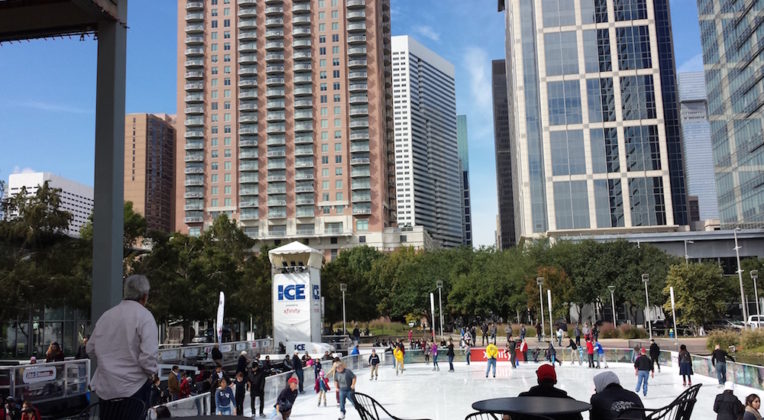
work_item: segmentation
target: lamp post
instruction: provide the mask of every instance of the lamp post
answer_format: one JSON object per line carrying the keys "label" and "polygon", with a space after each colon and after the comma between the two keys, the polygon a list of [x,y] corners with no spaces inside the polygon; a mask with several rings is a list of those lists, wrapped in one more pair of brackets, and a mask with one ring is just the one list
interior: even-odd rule
{"label": "lamp post", "polygon": [[614,294],[615,286],[611,284],[608,288],[610,292],[611,296],[611,302],[613,314],[613,324],[615,328],[617,324],[617,323],[615,307],[614,302]]}
{"label": "lamp post", "polygon": [[737,233],[740,229],[736,227],[733,231],[735,246],[734,250],[735,250],[737,262],[737,271],[739,279],[739,283],[741,295],[741,300],[743,320],[745,324],[748,320],[747,309],[744,292],[743,282],[742,277],[742,270],[740,265],[740,261],[739,250],[741,248],[738,244]]}
{"label": "lamp post", "polygon": [[751,270],[750,273],[751,278],[753,282],[754,291],[755,295],[756,303],[757,315],[760,315],[759,298],[758,300],[757,286],[758,270]]}
{"label": "lamp post", "polygon": [[346,322],[345,301],[345,295],[347,288],[347,284],[344,283],[340,283],[340,289],[342,293],[342,302],[343,324],[343,335],[346,335]]}
{"label": "lamp post", "polygon": [[540,303],[541,323],[541,335],[543,338],[544,332],[544,315],[543,300],[543,296],[542,287],[544,279],[543,277],[537,277],[536,282],[537,280],[537,284],[539,287]]}
{"label": "lamp post", "polygon": [[551,290],[547,289],[548,301],[549,318],[550,322],[550,339],[553,340],[554,334],[553,320],[552,311],[552,305]]}
{"label": "lamp post", "polygon": [[443,323],[442,302],[442,297],[441,290],[443,286],[443,281],[439,279],[436,283],[438,289],[439,295],[439,311],[440,329],[441,337],[445,336],[444,335],[443,330]]}
{"label": "lamp post", "polygon": [[688,243],[690,244],[694,244],[694,241],[690,240],[684,240],[685,262],[687,265],[689,262],[688,247]]}
{"label": "lamp post", "polygon": [[643,281],[645,285],[646,303],[646,315],[649,331],[649,336],[651,340],[652,338],[652,331],[650,318],[650,314],[648,289],[649,275],[647,274],[642,274],[642,281]]}

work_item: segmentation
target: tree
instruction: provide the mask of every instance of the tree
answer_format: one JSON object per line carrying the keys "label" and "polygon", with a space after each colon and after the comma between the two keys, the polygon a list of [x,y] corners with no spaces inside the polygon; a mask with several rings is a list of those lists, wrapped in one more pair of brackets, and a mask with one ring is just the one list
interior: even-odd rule
{"label": "tree", "polygon": [[[709,322],[720,318],[725,310],[726,304],[725,300],[719,297],[727,294],[727,289],[723,280],[722,268],[717,265],[710,263],[698,263],[688,264],[681,263],[671,265],[663,292],[664,297],[668,297],[670,293],[670,287],[674,288],[677,322],[690,325],[696,328]],[[664,310],[671,311],[671,304],[668,300],[663,306]]]}
{"label": "tree", "polygon": [[[545,278],[542,286],[544,305],[548,305],[548,297],[547,290],[551,291],[552,299],[552,311],[554,319],[553,321],[562,318],[567,321],[568,316],[567,307],[562,304],[565,302],[570,302],[573,286],[571,281],[567,274],[562,270],[556,267],[543,266],[538,268],[537,272],[535,276],[528,276],[525,285],[525,293],[527,297],[527,304],[529,308],[540,308],[536,305],[540,305],[539,288],[536,279],[538,277]],[[550,309],[546,308],[547,312]]]}
{"label": "tree", "polygon": [[377,317],[377,306],[376,301],[373,297],[374,289],[370,280],[374,263],[383,257],[382,253],[373,248],[366,246],[361,246],[342,251],[336,259],[324,265],[321,272],[322,290],[325,300],[325,317],[330,324],[342,320],[342,305],[340,283],[347,283],[346,300],[352,304],[346,304],[346,316],[347,320],[368,321]]}

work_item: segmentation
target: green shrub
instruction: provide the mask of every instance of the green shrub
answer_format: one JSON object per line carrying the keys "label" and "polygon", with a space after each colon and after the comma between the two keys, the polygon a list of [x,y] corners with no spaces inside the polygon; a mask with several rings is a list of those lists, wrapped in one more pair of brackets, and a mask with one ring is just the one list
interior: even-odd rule
{"label": "green shrub", "polygon": [[619,336],[619,331],[616,329],[612,323],[603,323],[600,329],[599,337],[604,338],[618,338]]}
{"label": "green shrub", "polygon": [[740,344],[743,349],[753,351],[764,346],[764,330],[760,329],[756,329],[752,330],[748,330],[744,331],[740,339]]}
{"label": "green shrub", "polygon": [[644,329],[633,326],[629,324],[623,324],[618,327],[619,334],[620,338],[627,339],[634,339],[647,338],[648,334]]}
{"label": "green shrub", "polygon": [[707,347],[710,351],[714,349],[715,345],[719,344],[721,348],[726,350],[731,345],[739,346],[741,341],[741,335],[739,332],[731,330],[716,330],[718,331],[713,331],[708,335],[707,342]]}

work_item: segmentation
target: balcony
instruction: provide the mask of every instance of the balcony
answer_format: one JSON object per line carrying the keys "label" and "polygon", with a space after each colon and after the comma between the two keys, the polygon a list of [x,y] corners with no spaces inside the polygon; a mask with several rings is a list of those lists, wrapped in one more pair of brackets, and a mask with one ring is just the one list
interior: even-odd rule
{"label": "balcony", "polygon": [[267,101],[266,105],[268,109],[269,110],[285,109],[285,101],[282,99],[278,99],[276,100],[271,100]]}
{"label": "balcony", "polygon": [[346,16],[349,21],[354,21],[365,20],[365,12],[362,10],[359,10],[355,11],[349,11]]}
{"label": "balcony", "polygon": [[367,157],[354,157],[352,158],[351,159],[351,165],[367,165],[370,163],[370,159]]}
{"label": "balcony", "polygon": [[255,113],[251,113],[247,112],[249,113],[241,113],[239,120],[240,123],[256,123],[257,121],[257,114]]}
{"label": "balcony", "polygon": [[349,90],[352,92],[367,91],[368,87],[369,86],[365,83],[353,83],[349,85]]}
{"label": "balcony", "polygon": [[266,119],[269,123],[275,121],[284,121],[285,119],[285,112],[268,112],[266,118]]}
{"label": "balcony", "polygon": [[277,135],[275,136],[269,136],[267,140],[267,145],[270,146],[280,146],[285,145],[285,139],[283,135]]}
{"label": "balcony", "polygon": [[369,152],[369,146],[368,142],[361,142],[355,143],[351,143],[351,152]]}
{"label": "balcony", "polygon": [[313,143],[313,138],[312,134],[306,134],[302,133],[304,134],[296,134],[295,136],[294,143],[297,144],[302,144]]}
{"label": "balcony", "polygon": [[283,13],[283,7],[279,5],[277,6],[269,6],[265,8],[265,12],[267,16],[281,14]]}
{"label": "balcony", "polygon": [[284,33],[282,29],[269,29],[265,31],[266,38],[283,38]]}
{"label": "balcony", "polygon": [[190,45],[203,44],[204,39],[203,35],[188,35],[190,36],[186,36],[185,41],[187,45]]}
{"label": "balcony", "polygon": [[244,99],[252,99],[257,98],[257,89],[248,88],[246,89],[240,89],[239,94],[239,98]]}
{"label": "balcony", "polygon": [[257,110],[257,101],[241,101],[239,104],[239,110],[242,111],[253,111]]}
{"label": "balcony", "polygon": [[244,163],[240,163],[239,168],[240,171],[256,171],[260,168],[257,162],[246,162]]}
{"label": "balcony", "polygon": [[309,87],[297,87],[293,90],[293,94],[296,96],[300,96],[311,95],[312,93],[312,87],[308,86]]}
{"label": "balcony", "polygon": [[284,157],[286,156],[286,152],[285,149],[281,148],[277,150],[270,150],[267,152],[267,156],[270,158],[271,157]]}
{"label": "balcony", "polygon": [[202,152],[188,152],[185,157],[184,160],[186,162],[202,162],[204,159],[204,153]]}
{"label": "balcony", "polygon": [[295,175],[295,179],[298,180],[313,180],[314,176],[313,172],[297,172]]}
{"label": "balcony", "polygon": [[368,99],[367,95],[351,95],[348,101],[352,104],[357,103],[355,104],[362,103],[368,103]]}
{"label": "balcony", "polygon": [[257,55],[255,54],[241,54],[238,59],[239,64],[255,64],[257,61]]}
{"label": "balcony", "polygon": [[364,35],[354,35],[348,37],[347,40],[349,44],[361,44],[361,43],[365,44],[366,40],[366,36]]}
{"label": "balcony", "polygon": [[306,197],[302,196],[297,196],[295,201],[297,205],[313,205],[315,202],[314,197],[311,195]]}
{"label": "balcony", "polygon": [[284,48],[284,42],[280,40],[271,40],[267,41],[265,46],[266,50],[283,50]]}
{"label": "balcony", "polygon": [[284,60],[284,53],[282,52],[278,52],[276,53],[272,52],[266,54],[266,60],[270,63],[277,61],[279,61],[283,62]]}
{"label": "balcony", "polygon": [[354,8],[365,7],[365,0],[347,0],[346,4],[348,9]]}
{"label": "balcony", "polygon": [[284,71],[284,65],[268,65],[266,68],[266,72],[269,73],[283,73]]}
{"label": "balcony", "polygon": [[351,68],[353,68],[366,67],[367,63],[367,59],[358,59],[354,60],[349,60],[347,65]]}
{"label": "balcony", "polygon": [[300,27],[294,27],[292,32],[293,36],[297,37],[310,36],[311,34],[310,28]]}
{"label": "balcony", "polygon": [[283,26],[283,18],[279,17],[277,18],[267,18],[265,22],[266,26],[266,27]]}
{"label": "balcony", "polygon": [[203,216],[187,216],[184,218],[184,222],[188,224],[198,223],[202,223],[204,221]]}
{"label": "balcony", "polygon": [[204,148],[204,141],[202,140],[188,140],[185,142],[184,149],[187,150],[203,150]]}
{"label": "balcony", "polygon": [[351,177],[369,177],[370,175],[370,171],[368,167],[362,168],[363,167],[359,167],[357,168],[353,168],[351,172]]}
{"label": "balcony", "polygon": [[365,71],[353,71],[349,72],[348,77],[351,80],[367,80],[367,72]]}
{"label": "balcony", "polygon": [[371,196],[370,192],[354,192],[352,195],[352,201],[353,203],[362,202],[370,202],[371,200]]}
{"label": "balcony", "polygon": [[196,126],[203,126],[204,124],[204,118],[202,117],[187,117],[185,120],[185,124],[187,127]]}
{"label": "balcony", "polygon": [[347,25],[348,32],[364,32],[366,31],[366,27],[365,23],[351,23]]}
{"label": "balcony", "polygon": [[268,209],[268,219],[279,219],[286,218],[286,209]]}
{"label": "balcony", "polygon": [[311,22],[311,20],[310,15],[295,15],[292,20],[293,24],[295,27],[304,25],[309,26]]}
{"label": "balcony", "polygon": [[299,99],[295,98],[294,103],[294,107],[297,108],[312,108],[313,104],[313,103],[312,99],[308,98],[309,99],[302,98],[304,99]]}
{"label": "balcony", "polygon": [[256,78],[253,78],[249,79],[240,79],[238,83],[239,88],[240,87],[256,87],[257,85],[257,80]]}
{"label": "balcony", "polygon": [[267,202],[268,207],[281,207],[286,206],[287,202],[286,199],[274,198],[270,197]]}
{"label": "balcony", "polygon": [[204,30],[204,24],[200,24],[196,23],[198,24],[192,24],[186,25],[185,31],[187,34],[196,33],[202,33]]}
{"label": "balcony", "polygon": [[296,72],[300,72],[311,71],[311,63],[309,62],[296,62],[293,67],[294,71]]}
{"label": "balcony", "polygon": [[237,0],[237,4],[239,5],[246,6],[256,6],[257,2],[257,0]]}
{"label": "balcony", "polygon": [[257,74],[257,67],[255,66],[248,65],[244,65],[239,68],[238,73],[241,76],[256,76]]}
{"label": "balcony", "polygon": [[184,185],[187,186],[203,186],[204,184],[204,180],[203,176],[190,176],[185,178]]}
{"label": "balcony", "polygon": [[193,12],[191,13],[187,13],[186,16],[186,21],[189,22],[199,22],[204,20],[204,13],[202,12]]}
{"label": "balcony", "polygon": [[187,139],[194,138],[198,138],[200,139],[204,137],[204,133],[203,130],[187,130],[184,137]]}
{"label": "balcony", "polygon": [[239,19],[238,27],[241,31],[241,29],[247,30],[245,29],[255,29],[256,27],[256,22],[257,22],[255,18],[249,18],[245,19]]}
{"label": "balcony", "polygon": [[257,43],[255,42],[243,42],[239,44],[238,50],[241,52],[256,52],[257,48]]}
{"label": "balcony", "polygon": [[368,140],[370,135],[366,132],[357,132],[355,133],[351,133],[350,135],[350,139],[351,141],[358,140]]}
{"label": "balcony", "polygon": [[203,174],[204,172],[204,166],[202,165],[189,165],[185,167],[184,172],[186,174]]}
{"label": "balcony", "polygon": [[203,102],[204,98],[204,95],[200,93],[192,93],[194,94],[190,94],[186,95],[185,102],[189,103],[194,102]]}
{"label": "balcony", "polygon": [[369,124],[367,119],[351,119],[350,125],[349,123],[350,128],[368,128]]}
{"label": "balcony", "polygon": [[194,115],[203,114],[204,112],[204,107],[202,106],[189,106],[185,108],[185,114],[188,115]]}
{"label": "balcony", "polygon": [[240,8],[237,14],[239,18],[250,17],[255,17],[256,15],[256,8],[252,7],[248,7],[246,8]]}
{"label": "balcony", "polygon": [[294,124],[294,131],[297,132],[312,132],[313,130],[313,126],[312,122],[299,122]]}
{"label": "balcony", "polygon": [[312,205],[308,207],[298,207],[296,210],[296,217],[301,218],[311,218],[315,217],[315,211]]}
{"label": "balcony", "polygon": [[286,162],[281,160],[277,160],[279,161],[268,161],[267,167],[269,170],[272,169],[286,169]]}
{"label": "balcony", "polygon": [[259,188],[255,186],[243,186],[239,188],[239,195],[242,196],[254,196],[258,195],[259,191]]}
{"label": "balcony", "polygon": [[186,9],[187,11],[196,10],[203,10],[204,6],[204,5],[203,1],[188,1],[186,5]]}
{"label": "balcony", "polygon": [[366,48],[364,47],[352,47],[348,49],[348,54],[352,56],[360,55],[365,56],[367,52]]}
{"label": "balcony", "polygon": [[250,220],[255,220],[259,219],[259,212],[256,210],[246,209],[245,211],[244,209],[239,212],[239,219],[243,221]]}
{"label": "balcony", "polygon": [[184,76],[188,79],[200,79],[204,77],[204,72],[200,70],[194,70],[190,71],[186,71]]}
{"label": "balcony", "polygon": [[246,149],[242,149],[240,153],[239,154],[239,158],[242,159],[257,159],[258,157],[258,151],[256,150]]}
{"label": "balcony", "polygon": [[202,67],[204,63],[204,59],[189,59],[185,61],[185,65],[187,68],[196,67]]}
{"label": "balcony", "polygon": [[256,199],[243,199],[239,201],[239,206],[241,209],[250,208],[258,208],[259,206],[259,201]]}
{"label": "balcony", "polygon": [[196,56],[202,56],[205,50],[201,47],[190,47],[185,49],[185,54],[187,57]]}
{"label": "balcony", "polygon": [[[277,182],[282,183],[287,180],[285,175],[268,175],[267,179],[269,183],[273,183]],[[286,187],[269,186],[268,193],[286,193]]]}
{"label": "balcony", "polygon": [[358,178],[360,179],[355,179],[351,181],[351,188],[354,190],[358,190],[369,189],[370,187],[370,183],[368,179]]}
{"label": "balcony", "polygon": [[356,215],[370,215],[371,213],[371,207],[368,205],[363,205],[359,206],[353,206],[353,214]]}
{"label": "balcony", "polygon": [[298,193],[312,193],[314,192],[314,188],[312,184],[313,183],[306,185],[297,185],[294,190]]}
{"label": "balcony", "polygon": [[297,168],[312,168],[314,165],[313,160],[314,159],[311,158],[307,159],[300,159],[296,160],[294,166]]}
{"label": "balcony", "polygon": [[349,115],[352,116],[363,116],[368,115],[368,106],[351,106],[349,111]]}
{"label": "balcony", "polygon": [[309,13],[310,11],[310,4],[308,3],[304,3],[300,4],[294,4],[292,8],[293,13],[297,14],[298,13]]}
{"label": "balcony", "polygon": [[309,51],[295,51],[293,54],[293,58],[296,60],[310,60],[311,58],[311,52]]}
{"label": "balcony", "polygon": [[188,200],[184,206],[184,210],[189,211],[200,211],[204,209],[203,201],[201,200]]}
{"label": "balcony", "polygon": [[315,230],[314,226],[310,226],[312,227],[298,227],[296,231],[297,235],[313,235],[315,234]]}
{"label": "balcony", "polygon": [[312,110],[299,110],[294,112],[294,119],[297,120],[312,120],[313,116],[313,114]]}
{"label": "balcony", "polygon": [[[257,37],[257,31],[253,30],[249,30],[247,31],[240,31],[237,37],[239,41],[251,41],[256,39]],[[239,51],[242,51],[242,47],[241,49],[242,44],[240,44],[239,47]],[[255,46],[256,48],[256,43]]]}
{"label": "balcony", "polygon": [[271,97],[277,97],[284,96],[286,91],[282,88],[268,88],[266,91],[266,96],[270,98]]}
{"label": "balcony", "polygon": [[239,179],[239,183],[244,184],[256,184],[260,181],[258,176],[246,175],[248,176],[240,176]]}
{"label": "balcony", "polygon": [[202,191],[186,191],[184,194],[184,198],[188,199],[191,198],[203,198],[204,196]]}
{"label": "balcony", "polygon": [[257,124],[241,124],[239,129],[238,131],[239,135],[250,135],[257,134],[258,130]]}

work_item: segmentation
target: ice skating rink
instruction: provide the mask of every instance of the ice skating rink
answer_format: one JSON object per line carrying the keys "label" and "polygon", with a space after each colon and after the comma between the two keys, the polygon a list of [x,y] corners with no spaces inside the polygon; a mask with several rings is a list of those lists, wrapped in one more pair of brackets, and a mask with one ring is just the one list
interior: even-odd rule
{"label": "ice skating rink", "polygon": [[[440,363],[441,371],[432,371],[431,365],[417,364],[408,365],[403,375],[397,377],[392,366],[381,367],[378,380],[370,382],[368,370],[354,371],[358,377],[356,390],[371,396],[384,405],[392,415],[410,419],[425,418],[443,420],[460,420],[473,411],[471,407],[472,402],[490,398],[514,396],[536,384],[535,371],[539,365],[534,363],[522,364],[514,371],[509,364],[498,364],[496,378],[485,378],[485,362],[472,363],[469,367],[464,363],[455,363],[455,372],[448,373],[448,363]],[[568,363],[561,368],[557,366],[558,386],[575,399],[588,402],[594,391],[593,376],[602,371]],[[672,368],[667,368],[650,379],[647,397],[641,397],[645,406],[649,408],[658,408],[668,404],[683,391],[681,377]],[[317,407],[317,396],[313,390],[313,384],[305,383],[305,394],[299,395],[292,412],[292,419],[337,419],[340,414],[332,384],[332,390],[327,396],[327,406]],[[691,418],[699,420],[716,419],[712,409],[715,396],[722,391],[715,380],[694,374],[693,383],[703,383]],[[632,366],[625,364],[610,364],[610,369],[616,372],[623,386],[632,391],[636,385],[636,377]],[[734,393],[742,402],[749,393],[764,394],[747,387],[737,386]],[[347,419],[360,419],[349,402],[347,408]],[[583,414],[584,419],[588,419],[588,412]]]}

